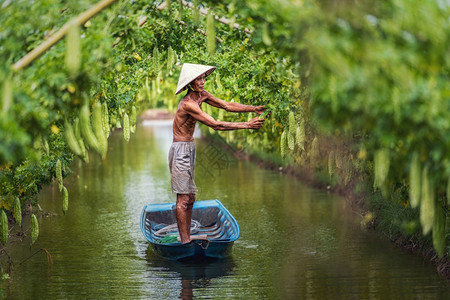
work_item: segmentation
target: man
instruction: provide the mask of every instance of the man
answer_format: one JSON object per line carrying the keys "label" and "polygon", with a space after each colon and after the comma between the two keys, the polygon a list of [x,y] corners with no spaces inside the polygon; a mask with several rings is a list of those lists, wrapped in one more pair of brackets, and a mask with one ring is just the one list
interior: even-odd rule
{"label": "man", "polygon": [[203,111],[201,107],[203,102],[209,105],[231,112],[253,112],[259,114],[263,113],[265,109],[264,106],[256,106],[246,105],[224,101],[217,98],[210,93],[204,90],[205,78],[215,70],[215,67],[202,65],[185,63],[182,68],[176,91],[176,95],[187,88],[188,92],[181,100],[177,109],[173,124],[173,143],[169,152],[169,166],[171,174],[172,187],[172,191],[177,194],[176,211],[176,217],[181,241],[183,244],[191,242],[190,234],[190,230],[192,211],[192,207],[195,201],[195,196],[197,189],[194,180],[195,153],[196,153],[193,135],[196,123],[198,121],[216,130],[258,129],[264,124],[264,119],[256,117],[248,122],[225,122],[215,119]]}

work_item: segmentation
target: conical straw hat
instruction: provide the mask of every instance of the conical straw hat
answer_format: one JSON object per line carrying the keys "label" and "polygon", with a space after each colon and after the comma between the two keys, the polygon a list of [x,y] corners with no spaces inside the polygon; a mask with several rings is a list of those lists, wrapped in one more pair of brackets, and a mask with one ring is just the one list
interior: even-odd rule
{"label": "conical straw hat", "polygon": [[217,67],[212,66],[202,65],[198,64],[184,63],[182,67],[182,68],[177,86],[176,93],[174,94],[178,94],[182,91],[194,80],[201,75],[204,74],[207,76],[213,72],[216,68]]}

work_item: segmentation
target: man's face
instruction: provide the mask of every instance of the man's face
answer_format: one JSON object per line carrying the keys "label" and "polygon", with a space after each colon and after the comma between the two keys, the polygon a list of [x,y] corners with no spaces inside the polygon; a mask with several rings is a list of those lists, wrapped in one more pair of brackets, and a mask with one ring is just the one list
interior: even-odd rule
{"label": "man's face", "polygon": [[193,90],[198,92],[202,92],[204,90],[205,78],[205,74],[203,74],[198,77],[190,84]]}

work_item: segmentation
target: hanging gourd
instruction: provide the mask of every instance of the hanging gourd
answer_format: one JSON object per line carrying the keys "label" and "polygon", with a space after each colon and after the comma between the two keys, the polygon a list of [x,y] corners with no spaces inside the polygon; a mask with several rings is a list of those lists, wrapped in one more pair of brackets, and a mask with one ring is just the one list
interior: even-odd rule
{"label": "hanging gourd", "polygon": [[68,210],[68,191],[66,187],[64,185],[63,187],[63,192],[62,190],[63,196],[62,209],[64,213]]}
{"label": "hanging gourd", "polygon": [[66,141],[70,149],[71,149],[73,153],[81,157],[83,153],[81,148],[75,136],[73,127],[72,126],[69,122],[66,121],[64,127],[64,133]]}
{"label": "hanging gourd", "polygon": [[318,158],[319,160],[320,152],[319,145],[319,141],[317,137],[318,136],[315,136],[312,142],[311,147],[311,159],[313,162],[317,162]]}
{"label": "hanging gourd", "polygon": [[106,138],[108,138],[110,133],[109,119],[109,115],[108,106],[105,101],[102,104],[102,123],[104,132],[106,136]]}
{"label": "hanging gourd", "polygon": [[80,112],[79,118],[80,126],[80,130],[84,140],[86,141],[88,146],[93,149],[100,153],[99,149],[99,145],[96,137],[91,127],[89,113],[90,115],[89,109],[87,104],[85,104],[81,107]]}
{"label": "hanging gourd", "polygon": [[420,207],[420,219],[424,235],[428,234],[431,230],[433,226],[435,215],[435,207],[433,183],[430,181],[428,173],[428,168],[427,166],[423,169],[422,176],[421,194]]}
{"label": "hanging gourd", "polygon": [[287,139],[287,135],[286,131],[283,131],[281,136],[280,145],[280,152],[283,159],[286,155],[286,149]]}
{"label": "hanging gourd", "polygon": [[374,188],[381,188],[383,187],[389,171],[390,161],[389,149],[380,149],[375,152],[374,159],[374,174],[375,178],[374,183]]}
{"label": "hanging gourd", "polygon": [[444,255],[445,251],[446,241],[445,242],[446,237],[445,230],[445,217],[444,212],[441,206],[440,205],[436,205],[435,209],[435,217],[433,226],[432,231],[432,235],[433,245],[440,258]]}
{"label": "hanging gourd", "polygon": [[207,41],[207,49],[210,56],[213,56],[216,50],[216,43],[214,17],[210,12],[207,17],[206,31]]}
{"label": "hanging gourd", "polygon": [[93,111],[93,128],[98,144],[98,151],[103,159],[106,157],[107,149],[108,145],[107,142],[107,138],[104,129],[103,118],[102,105],[98,103],[94,106]]}
{"label": "hanging gourd", "polygon": [[19,227],[21,226],[22,216],[21,206],[19,198],[16,197],[14,201],[13,208],[13,216],[16,222],[19,226]]}
{"label": "hanging gourd", "polygon": [[334,151],[330,151],[328,157],[328,172],[330,177],[332,177],[335,171],[335,156]]}
{"label": "hanging gourd", "polygon": [[73,20],[69,23],[69,27],[66,36],[66,66],[68,70],[72,77],[77,76],[80,70],[81,64],[81,50],[80,33],[79,26],[75,20]]}
{"label": "hanging gourd", "polygon": [[32,214],[31,217],[31,233],[32,245],[36,241],[39,235],[39,227],[36,215]]}
{"label": "hanging gourd", "polygon": [[6,245],[6,244],[8,240],[8,222],[6,214],[4,210],[2,208],[0,215],[0,227],[1,225],[0,231],[1,235],[0,236],[1,243],[4,245],[2,246]]}
{"label": "hanging gourd", "polygon": [[59,187],[60,192],[62,189],[63,184],[62,169],[62,165],[61,160],[58,159],[56,163],[55,169],[55,173]]}
{"label": "hanging gourd", "polygon": [[421,193],[421,174],[419,156],[417,152],[414,152],[412,158],[409,177],[410,179],[409,194],[409,198],[411,206],[412,207],[414,208],[419,206]]}

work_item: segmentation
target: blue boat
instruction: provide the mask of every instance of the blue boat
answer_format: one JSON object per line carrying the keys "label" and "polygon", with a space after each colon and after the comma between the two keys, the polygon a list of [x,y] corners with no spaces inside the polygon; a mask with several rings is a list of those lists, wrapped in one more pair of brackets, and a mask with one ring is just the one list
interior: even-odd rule
{"label": "blue boat", "polygon": [[[177,241],[178,231],[176,224],[175,203],[151,204],[144,206],[141,216],[140,224],[142,233],[151,244],[155,252],[163,257],[174,260],[187,259],[196,259],[205,257],[210,258],[222,258],[230,255],[233,243],[239,238],[240,230],[238,223],[235,219],[219,200],[206,200],[195,202],[193,207],[191,227],[191,243],[183,244]],[[196,239],[201,236],[203,239]]]}

